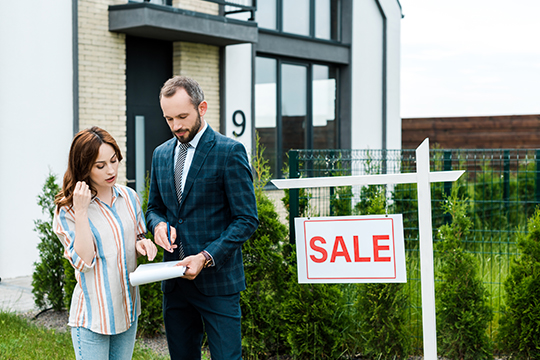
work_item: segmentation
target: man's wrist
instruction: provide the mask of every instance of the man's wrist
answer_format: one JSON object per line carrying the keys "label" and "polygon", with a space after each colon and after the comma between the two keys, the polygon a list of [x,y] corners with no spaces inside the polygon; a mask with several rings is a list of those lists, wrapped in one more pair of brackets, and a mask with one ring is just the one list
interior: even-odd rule
{"label": "man's wrist", "polygon": [[159,222],[154,228],[154,233],[161,227],[165,227],[165,228],[167,227],[167,223],[165,222]]}
{"label": "man's wrist", "polygon": [[203,267],[203,268],[207,268],[208,267],[213,266],[213,259],[209,253],[205,250],[204,250],[199,253],[200,254],[201,254],[204,256],[205,260]]}

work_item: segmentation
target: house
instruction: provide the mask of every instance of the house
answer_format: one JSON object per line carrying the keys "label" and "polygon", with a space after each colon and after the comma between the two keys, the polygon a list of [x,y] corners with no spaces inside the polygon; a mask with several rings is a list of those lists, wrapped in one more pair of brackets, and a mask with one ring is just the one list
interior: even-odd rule
{"label": "house", "polygon": [[38,238],[33,221],[44,217],[36,201],[48,173],[57,174],[59,185],[66,167],[70,142],[76,132],[94,125],[103,127],[115,137],[124,155],[117,179],[141,192],[150,165],[153,148],[172,136],[159,109],[158,92],[164,81],[174,75],[186,75],[198,79],[204,90],[210,108],[205,118],[213,128],[242,142],[250,154],[258,131],[274,177],[280,177],[288,149],[358,148],[393,149],[401,147],[401,120],[399,115],[400,39],[401,8],[398,0],[235,0],[153,0],[149,1],[99,0],[47,1],[28,0],[0,2],[0,163],[3,169],[0,182],[0,278],[30,275],[38,258]]}

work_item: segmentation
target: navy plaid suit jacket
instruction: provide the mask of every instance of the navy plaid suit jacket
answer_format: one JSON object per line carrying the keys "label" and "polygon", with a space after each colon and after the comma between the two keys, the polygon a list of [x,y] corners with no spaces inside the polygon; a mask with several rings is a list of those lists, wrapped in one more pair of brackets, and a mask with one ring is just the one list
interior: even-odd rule
{"label": "navy plaid suit jacket", "polygon": [[[185,183],[182,200],[179,205],[176,195],[174,181],[174,150],[177,140],[173,138],[156,148],[153,155],[148,205],[146,216],[148,227],[153,234],[156,225],[161,222],[168,222],[177,230],[177,239],[181,239],[186,256],[197,254],[203,250],[208,251],[213,257],[215,266],[203,269],[194,281],[199,290],[206,295],[227,295],[239,292],[246,288],[241,249],[242,245],[254,232],[258,225],[257,207],[254,193],[252,173],[244,146],[239,142],[219,134],[208,126],[198,143]],[[173,279],[162,282],[162,288],[165,293],[173,289],[175,281],[186,281],[182,279]],[[172,253],[164,252],[164,261],[178,260],[178,248]]]}

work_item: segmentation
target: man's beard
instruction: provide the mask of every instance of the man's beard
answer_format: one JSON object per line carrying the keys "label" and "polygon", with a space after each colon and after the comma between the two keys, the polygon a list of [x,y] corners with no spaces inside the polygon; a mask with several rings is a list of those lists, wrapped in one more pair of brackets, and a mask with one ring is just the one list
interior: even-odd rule
{"label": "man's beard", "polygon": [[188,134],[187,138],[183,139],[179,137],[174,133],[172,134],[182,143],[189,143],[196,135],[200,129],[201,125],[201,117],[199,113],[197,111],[197,118],[195,123],[193,127],[188,130]]}

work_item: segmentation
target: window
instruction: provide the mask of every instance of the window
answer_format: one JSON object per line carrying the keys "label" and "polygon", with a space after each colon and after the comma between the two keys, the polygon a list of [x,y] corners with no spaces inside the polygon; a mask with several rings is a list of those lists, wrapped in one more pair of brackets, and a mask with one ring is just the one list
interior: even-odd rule
{"label": "window", "polygon": [[336,119],[336,96],[337,88],[336,71],[333,67],[318,65],[313,65],[313,82],[312,86],[313,98],[313,135],[314,139],[313,144],[313,149],[333,149],[337,147],[336,134],[337,134]]}
{"label": "window", "polygon": [[265,148],[264,156],[269,162],[270,170],[273,178],[282,178],[282,168],[288,164],[288,150],[293,149],[332,149],[338,147],[337,104],[337,68],[332,66],[309,63],[291,62],[279,59],[258,56],[255,65],[255,126],[260,138],[261,145]]}
{"label": "window", "polygon": [[291,33],[301,35],[310,36],[310,0],[283,0],[282,6],[283,32]]}
{"label": "window", "polygon": [[281,149],[280,153],[282,166],[288,163],[287,156],[288,149],[307,149],[308,122],[307,101],[307,67],[302,65],[294,65],[285,63],[281,65]]}
{"label": "window", "polygon": [[258,0],[257,5],[256,20],[260,28],[274,30],[281,32],[327,40],[340,41],[339,28],[339,11],[340,0]]}
{"label": "window", "polygon": [[259,0],[257,3],[256,20],[260,28],[264,28],[268,29],[277,30],[277,0]]}
{"label": "window", "polygon": [[255,86],[255,126],[260,138],[260,143],[265,147],[264,156],[269,162],[272,174],[276,174],[277,164],[277,140],[276,136],[277,120],[277,77],[276,73],[277,67],[277,61],[273,59],[257,57],[255,67],[256,67]]}

